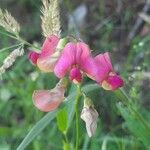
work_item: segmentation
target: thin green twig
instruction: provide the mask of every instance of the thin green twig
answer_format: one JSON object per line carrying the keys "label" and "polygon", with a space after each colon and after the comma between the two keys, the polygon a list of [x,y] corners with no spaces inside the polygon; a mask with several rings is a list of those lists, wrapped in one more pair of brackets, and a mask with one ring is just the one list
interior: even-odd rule
{"label": "thin green twig", "polygon": [[39,49],[40,51],[40,48],[35,46],[34,45],[29,43],[29,42],[26,41],[18,35],[14,36],[8,33],[0,31],[0,34],[2,34],[9,37],[19,41],[26,45],[31,46],[29,47],[34,47],[35,49]]}
{"label": "thin green twig", "polygon": [[67,132],[65,132],[63,133],[65,140],[65,142],[67,146],[66,145],[64,150],[69,150],[69,141],[67,136]]}
{"label": "thin green twig", "polygon": [[6,50],[14,48],[19,46],[23,44],[21,42],[20,44],[16,44],[11,46],[0,49],[0,52],[2,52]]}

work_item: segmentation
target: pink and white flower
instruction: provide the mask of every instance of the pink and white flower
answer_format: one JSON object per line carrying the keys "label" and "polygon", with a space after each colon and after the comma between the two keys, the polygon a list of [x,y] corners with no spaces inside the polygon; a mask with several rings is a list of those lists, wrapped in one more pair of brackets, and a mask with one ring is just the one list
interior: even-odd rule
{"label": "pink and white flower", "polygon": [[47,112],[55,110],[62,102],[65,98],[64,95],[67,84],[66,80],[65,79],[61,79],[57,84],[56,87],[50,90],[36,90],[34,91],[32,96],[33,102],[33,103],[40,111]]}
{"label": "pink and white flower", "polygon": [[57,50],[57,52],[55,51],[58,43],[59,42],[59,38],[54,35],[49,36],[51,37],[47,37],[43,44],[42,48],[40,53],[34,52],[35,51],[30,52],[28,56],[31,61],[34,65],[37,65],[39,69],[45,72],[52,72],[55,64],[60,54]]}
{"label": "pink and white flower", "polygon": [[55,75],[59,78],[63,78],[68,72],[69,74],[69,78],[75,83],[80,83],[82,79],[83,73],[84,73],[91,77],[92,76],[94,75],[94,70],[92,69],[90,69],[94,67],[94,64],[92,60],[90,51],[89,46],[82,42],[78,42],[76,43],[70,42],[65,46],[63,51],[58,61],[55,66],[54,71]]}
{"label": "pink and white flower", "polygon": [[96,68],[97,68],[97,72],[95,78],[95,79],[104,89],[109,90],[114,90],[118,89],[118,88],[123,86],[124,82],[122,78],[118,75],[116,73],[113,68],[109,55],[109,54],[107,51],[106,53],[97,55],[94,59]]}

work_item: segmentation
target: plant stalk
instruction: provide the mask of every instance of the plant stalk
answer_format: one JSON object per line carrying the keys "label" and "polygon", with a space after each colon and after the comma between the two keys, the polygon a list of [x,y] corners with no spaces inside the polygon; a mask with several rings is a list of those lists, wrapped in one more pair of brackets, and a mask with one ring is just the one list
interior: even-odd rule
{"label": "plant stalk", "polygon": [[81,94],[81,89],[80,85],[77,85],[77,94],[75,100],[75,107],[76,121],[76,145],[75,150],[79,150],[79,116],[78,109],[79,101]]}
{"label": "plant stalk", "polygon": [[16,40],[20,41],[22,43],[31,47],[33,47],[40,50],[39,48],[31,44],[23,39],[18,35],[12,35],[8,33],[6,33],[2,31],[0,31],[0,34],[2,34]]}

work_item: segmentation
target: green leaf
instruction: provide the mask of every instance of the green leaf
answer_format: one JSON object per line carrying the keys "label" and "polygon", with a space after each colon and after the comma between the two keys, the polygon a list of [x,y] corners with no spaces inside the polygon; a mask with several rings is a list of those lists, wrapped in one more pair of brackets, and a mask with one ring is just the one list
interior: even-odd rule
{"label": "green leaf", "polygon": [[62,109],[58,112],[56,117],[57,121],[57,125],[59,129],[62,133],[65,132],[66,132],[67,126],[67,114],[66,107]]}
{"label": "green leaf", "polygon": [[125,120],[125,124],[128,128],[130,131],[131,132],[141,141],[142,141],[146,148],[147,146],[147,149],[150,149],[149,138],[150,140],[150,134],[148,130],[147,129],[139,119],[125,107],[119,104],[117,104],[117,106],[121,114]]}
{"label": "green leaf", "polygon": [[38,122],[37,123],[30,131],[24,139],[17,149],[17,150],[21,150],[25,149],[30,142],[32,142],[32,140],[45,128],[48,124],[49,126],[49,124],[55,117],[57,113],[57,110],[55,110],[55,111],[47,113],[42,119]]}

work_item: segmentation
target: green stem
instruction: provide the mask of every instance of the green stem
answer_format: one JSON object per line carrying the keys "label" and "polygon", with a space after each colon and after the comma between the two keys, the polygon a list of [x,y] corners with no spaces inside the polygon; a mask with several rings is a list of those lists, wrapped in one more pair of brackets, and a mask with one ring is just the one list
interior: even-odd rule
{"label": "green stem", "polygon": [[144,120],[140,113],[137,112],[139,111],[135,111],[137,110],[133,108],[132,102],[126,93],[123,89],[120,89],[120,92],[121,96],[120,94],[121,98],[120,99],[123,103],[124,104],[128,107],[130,111],[136,115],[137,119],[139,119],[141,121],[145,128],[147,128],[147,129],[150,133],[150,127],[145,120],[145,118]]}
{"label": "green stem", "polygon": [[75,150],[79,150],[79,118],[78,107],[79,99],[81,95],[81,90],[80,85],[77,85],[77,94],[75,100],[75,107],[76,121],[76,146]]}
{"label": "green stem", "polygon": [[22,43],[31,47],[33,47],[40,50],[39,48],[31,44],[23,39],[18,35],[14,36],[8,33],[7,33],[0,31],[0,33],[14,39],[20,41]]}
{"label": "green stem", "polygon": [[40,50],[40,48],[33,45],[26,41],[20,37],[18,36],[16,39],[21,42],[24,43],[24,44],[34,48]]}
{"label": "green stem", "polygon": [[16,39],[16,37],[11,34],[7,32],[4,32],[0,30],[0,34],[2,34],[6,36],[10,37],[14,39]]}
{"label": "green stem", "polygon": [[67,136],[67,132],[63,132],[64,138],[65,142],[64,140],[64,145],[63,150],[69,150],[69,141]]}
{"label": "green stem", "polygon": [[66,133],[64,133],[65,140],[68,145],[69,145],[69,143],[68,138]]}
{"label": "green stem", "polygon": [[15,45],[14,45],[0,49],[0,52],[2,52],[9,49],[15,48],[23,44],[17,44]]}

